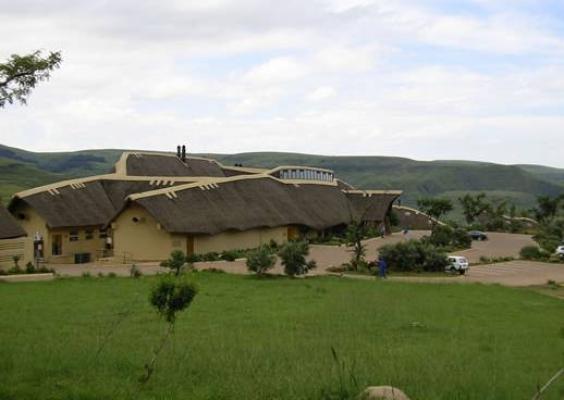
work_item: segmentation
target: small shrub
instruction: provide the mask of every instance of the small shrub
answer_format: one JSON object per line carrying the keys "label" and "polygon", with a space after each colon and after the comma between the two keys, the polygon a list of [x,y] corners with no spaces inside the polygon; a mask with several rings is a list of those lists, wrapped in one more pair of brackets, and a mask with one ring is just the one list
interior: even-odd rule
{"label": "small shrub", "polygon": [[115,278],[117,277],[116,273],[112,272],[111,272],[106,275],[110,278]]}
{"label": "small shrub", "polygon": [[202,259],[201,255],[197,254],[191,254],[186,257],[186,262],[187,262],[191,264],[202,261]]}
{"label": "small shrub", "polygon": [[438,246],[445,247],[450,245],[452,241],[453,233],[453,229],[446,225],[438,225],[434,227],[434,228],[429,239],[430,243],[434,245],[434,246]]}
{"label": "small shrub", "polygon": [[209,262],[220,261],[221,259],[219,253],[215,252],[208,252],[210,253],[203,254],[201,257],[203,262]]}
{"label": "small shrub", "polygon": [[141,270],[135,265],[137,264],[132,264],[132,265],[129,272],[130,273],[130,277],[134,278],[138,278],[142,276],[143,274]]}
{"label": "small shrub", "polygon": [[198,290],[195,284],[183,278],[179,278],[169,275],[163,275],[152,288],[150,294],[150,303],[155,307],[158,312],[167,322],[172,323],[176,320],[177,313],[183,310],[189,306],[196,295]]}
{"label": "small shrub", "polygon": [[452,241],[451,243],[455,248],[460,249],[466,249],[471,248],[472,244],[472,239],[469,235],[467,230],[460,228],[455,228],[453,231]]}
{"label": "small shrub", "polygon": [[33,274],[37,272],[35,267],[33,263],[29,262],[26,264],[26,268],[25,272],[28,274]]}
{"label": "small shrub", "polygon": [[175,250],[171,252],[169,259],[162,262],[160,266],[168,268],[177,276],[180,275],[182,268],[186,263],[186,257],[182,251],[178,250]]}
{"label": "small shrub", "polygon": [[525,260],[539,260],[541,261],[549,259],[546,253],[542,251],[542,249],[537,246],[524,246],[520,251],[520,257]]}
{"label": "small shrub", "polygon": [[242,258],[246,256],[246,251],[244,250],[239,249],[235,249],[233,250],[227,250],[222,252],[220,256],[221,259],[227,261],[232,262],[240,258]]}
{"label": "small shrub", "polygon": [[311,269],[315,268],[316,266],[314,261],[307,262],[306,257],[309,253],[309,246],[307,242],[303,241],[289,241],[280,250],[278,254],[279,255],[286,274],[293,277],[293,276],[305,274]]}
{"label": "small shrub", "polygon": [[272,250],[268,247],[263,245],[248,254],[247,260],[246,264],[249,271],[254,272],[259,275],[266,273],[270,269],[274,267],[276,260],[276,256],[272,252]]}
{"label": "small shrub", "polygon": [[97,276],[100,278],[103,278],[104,276],[103,272],[98,272]]}
{"label": "small shrub", "polygon": [[88,271],[86,271],[81,274],[82,278],[86,278],[88,279],[92,277],[91,273]]}

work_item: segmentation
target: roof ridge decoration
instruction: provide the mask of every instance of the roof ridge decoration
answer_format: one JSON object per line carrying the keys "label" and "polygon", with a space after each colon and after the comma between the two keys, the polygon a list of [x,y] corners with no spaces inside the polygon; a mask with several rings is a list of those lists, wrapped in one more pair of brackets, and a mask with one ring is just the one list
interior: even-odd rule
{"label": "roof ridge decoration", "polygon": [[195,182],[182,185],[153,190],[134,194],[128,196],[128,199],[134,201],[143,198],[164,195],[168,197],[167,193],[175,192],[197,188],[201,190],[209,190],[213,188],[218,188],[223,184],[237,181],[257,179],[270,179],[286,185],[292,185],[296,186],[305,185],[309,185],[330,186],[335,187],[337,186],[336,182],[320,181],[294,180],[283,180],[275,177],[267,173],[261,174],[241,175],[229,177],[205,177],[202,179]]}

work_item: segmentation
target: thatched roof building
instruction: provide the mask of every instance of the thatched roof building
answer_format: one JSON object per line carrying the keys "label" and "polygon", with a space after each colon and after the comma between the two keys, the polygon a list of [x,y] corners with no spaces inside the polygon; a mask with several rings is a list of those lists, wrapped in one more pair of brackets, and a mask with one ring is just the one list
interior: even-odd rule
{"label": "thatched roof building", "polygon": [[0,204],[0,239],[9,239],[21,237],[26,236],[26,233],[13,216]]}
{"label": "thatched roof building", "polygon": [[[114,235],[115,243],[125,253],[143,254],[136,259],[159,259],[178,246],[187,252],[223,249],[236,246],[252,247],[265,240],[286,240],[295,237],[295,231],[320,231],[349,224],[353,220],[379,224],[385,221],[393,202],[402,193],[398,191],[369,191],[357,190],[335,178],[332,170],[300,166],[282,166],[270,170],[237,166],[226,166],[214,160],[163,153],[125,152],[115,166],[114,173],[59,182],[15,194],[9,206],[10,212],[18,217],[29,234],[46,238],[45,248],[61,258],[69,248],[73,254],[100,252],[100,247],[109,235]],[[234,238],[232,232],[247,232]],[[151,248],[162,250],[151,253],[144,250]]]}

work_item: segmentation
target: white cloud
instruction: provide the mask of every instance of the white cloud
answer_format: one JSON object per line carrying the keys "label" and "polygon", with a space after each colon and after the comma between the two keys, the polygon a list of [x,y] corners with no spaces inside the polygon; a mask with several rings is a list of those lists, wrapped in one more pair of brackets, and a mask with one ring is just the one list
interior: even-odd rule
{"label": "white cloud", "polygon": [[336,96],[336,91],[333,87],[327,86],[322,86],[317,88],[311,92],[307,94],[306,98],[308,101],[312,101],[315,102],[325,100]]}
{"label": "white cloud", "polygon": [[[186,140],[195,151],[214,152],[277,150],[338,154],[381,154],[431,158],[477,158],[511,162],[542,162],[563,166],[564,160],[552,144],[564,128],[564,68],[561,63],[564,46],[564,35],[552,26],[558,23],[542,12],[528,13],[518,8],[526,3],[527,9],[536,6],[530,1],[496,3],[495,7],[478,0],[473,0],[482,9],[480,14],[440,9],[434,1],[400,0],[396,1],[374,0],[286,1],[273,8],[271,3],[255,0],[197,2],[159,2],[126,0],[115,2],[0,0],[0,36],[11,39],[0,42],[0,58],[41,48],[63,50],[64,62],[49,82],[42,82],[34,91],[27,107],[10,106],[0,112],[0,143],[40,150],[58,150],[97,147],[133,147],[163,149]],[[508,153],[480,145],[493,138],[507,144]]]}

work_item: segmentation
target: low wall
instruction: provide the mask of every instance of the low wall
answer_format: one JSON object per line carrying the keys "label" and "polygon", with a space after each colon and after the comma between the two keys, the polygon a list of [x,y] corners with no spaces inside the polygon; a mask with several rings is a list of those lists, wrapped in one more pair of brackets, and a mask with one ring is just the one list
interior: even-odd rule
{"label": "low wall", "polygon": [[52,273],[42,273],[38,274],[28,274],[6,275],[0,275],[0,281],[5,282],[25,282],[40,281],[44,281],[53,280],[56,276]]}

